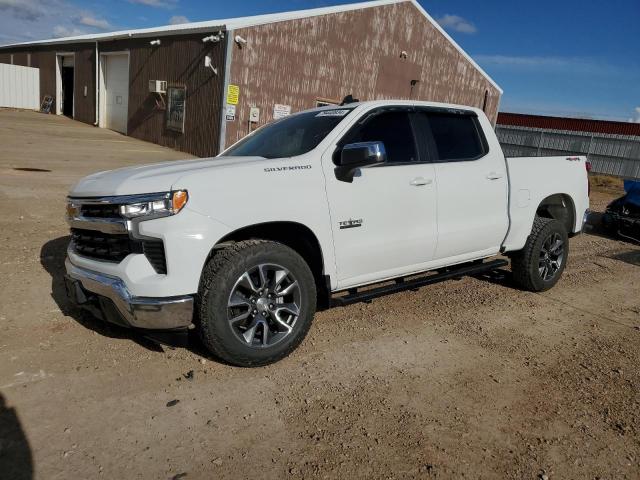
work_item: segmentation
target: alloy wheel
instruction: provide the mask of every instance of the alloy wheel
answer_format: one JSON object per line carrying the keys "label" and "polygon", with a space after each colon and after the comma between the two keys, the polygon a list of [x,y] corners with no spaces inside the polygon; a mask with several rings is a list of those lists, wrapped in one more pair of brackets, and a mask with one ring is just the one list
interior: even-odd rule
{"label": "alloy wheel", "polygon": [[228,320],[232,330],[238,339],[247,346],[254,348],[265,348],[273,346],[285,339],[292,331],[301,311],[301,295],[300,286],[297,280],[288,269],[276,264],[260,264],[243,273],[238,279],[231,291],[228,302],[227,309]]}
{"label": "alloy wheel", "polygon": [[564,243],[559,233],[552,233],[543,243],[540,253],[539,264],[539,274],[544,281],[550,281],[557,275],[562,265],[564,258]]}

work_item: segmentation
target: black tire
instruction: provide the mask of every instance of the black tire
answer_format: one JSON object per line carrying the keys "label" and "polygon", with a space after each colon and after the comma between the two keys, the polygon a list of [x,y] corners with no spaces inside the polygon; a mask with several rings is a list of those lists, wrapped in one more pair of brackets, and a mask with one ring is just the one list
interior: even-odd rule
{"label": "black tire", "polygon": [[[217,251],[206,265],[203,271],[198,294],[199,334],[206,348],[216,356],[230,364],[243,367],[255,367],[270,364],[280,360],[287,356],[300,345],[309,331],[316,308],[316,287],[313,275],[308,265],[300,255],[290,248],[277,242],[260,240],[250,240],[231,244]],[[234,330],[228,317],[230,296],[242,275],[260,265],[275,264],[286,268],[293,276],[299,285],[300,311],[290,332],[276,345],[256,348],[242,341]]]}
{"label": "black tire", "polygon": [[[569,250],[568,235],[565,226],[556,220],[542,217],[536,217],[531,232],[523,249],[511,255],[512,271],[515,282],[523,289],[534,292],[541,292],[551,289],[559,281],[566,266]],[[543,253],[543,245],[554,235],[562,241],[563,251],[561,260],[557,262],[559,266],[551,278],[545,279],[539,270],[544,261],[541,257]]]}

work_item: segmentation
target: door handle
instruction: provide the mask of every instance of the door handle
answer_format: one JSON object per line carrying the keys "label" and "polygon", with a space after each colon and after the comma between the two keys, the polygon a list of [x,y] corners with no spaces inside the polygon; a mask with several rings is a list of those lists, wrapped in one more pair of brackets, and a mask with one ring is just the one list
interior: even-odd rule
{"label": "door handle", "polygon": [[432,179],[426,179],[422,177],[418,177],[414,179],[410,182],[411,187],[412,186],[423,186],[430,185],[434,182],[433,181]]}
{"label": "door handle", "polygon": [[495,172],[491,172],[487,175],[487,179],[492,180],[497,180],[503,178],[504,174]]}

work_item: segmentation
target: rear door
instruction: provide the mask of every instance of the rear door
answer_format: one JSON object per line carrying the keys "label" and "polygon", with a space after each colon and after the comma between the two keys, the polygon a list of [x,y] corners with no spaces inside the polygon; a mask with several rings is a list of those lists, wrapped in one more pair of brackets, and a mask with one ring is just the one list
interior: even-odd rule
{"label": "rear door", "polygon": [[[435,174],[434,165],[420,158],[411,120],[412,114],[409,109],[401,107],[387,108],[370,111],[332,148],[325,152],[323,160],[334,241],[339,288],[345,288],[420,270],[420,266],[432,260],[435,251],[437,234]],[[388,158],[387,164],[358,169],[352,184],[336,179],[334,158],[345,144],[379,140],[384,143]]]}
{"label": "rear door", "polygon": [[420,111],[416,124],[421,139],[427,143],[434,164],[437,187],[438,242],[434,260],[449,259],[459,261],[497,254],[507,232],[508,226],[508,181],[505,161],[501,151],[491,151],[476,113],[472,111],[447,109],[426,109]]}

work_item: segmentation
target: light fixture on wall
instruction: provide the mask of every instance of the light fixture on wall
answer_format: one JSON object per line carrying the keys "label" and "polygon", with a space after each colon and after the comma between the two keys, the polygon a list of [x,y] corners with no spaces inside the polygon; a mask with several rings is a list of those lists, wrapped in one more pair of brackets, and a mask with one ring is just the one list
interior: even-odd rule
{"label": "light fixture on wall", "polygon": [[202,41],[204,43],[211,42],[216,43],[220,42],[220,40],[224,38],[224,33],[223,31],[219,31],[219,32],[203,38]]}
{"label": "light fixture on wall", "polygon": [[218,76],[218,69],[213,66],[212,63],[212,58],[208,55],[206,55],[205,58],[205,68],[210,68],[216,76],[217,74]]}
{"label": "light fixture on wall", "polygon": [[247,40],[240,36],[241,35],[236,35],[234,40],[238,45],[241,48],[247,45]]}
{"label": "light fixture on wall", "polygon": [[150,41],[150,45],[153,46],[160,46],[161,44],[161,40],[159,39],[154,40]]}

